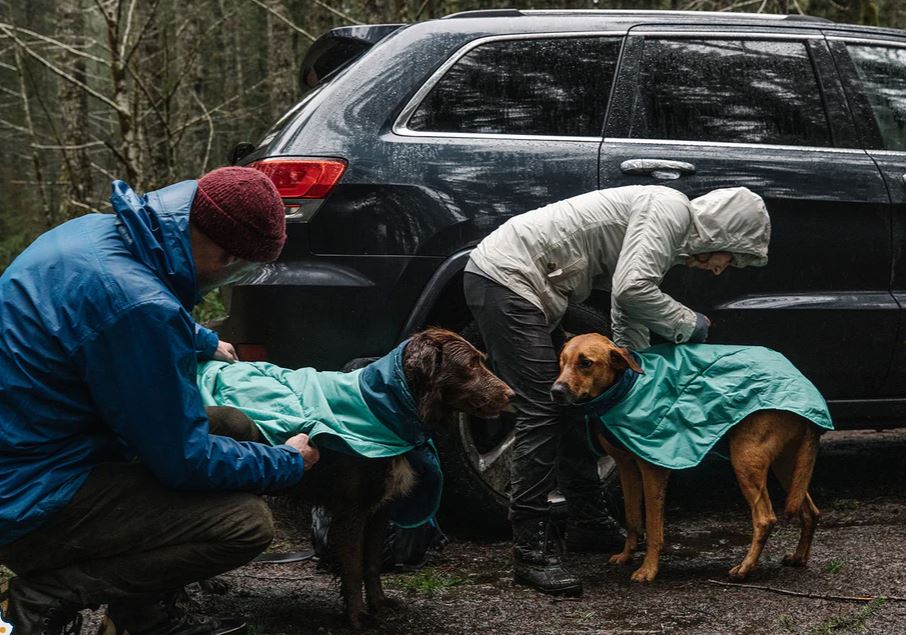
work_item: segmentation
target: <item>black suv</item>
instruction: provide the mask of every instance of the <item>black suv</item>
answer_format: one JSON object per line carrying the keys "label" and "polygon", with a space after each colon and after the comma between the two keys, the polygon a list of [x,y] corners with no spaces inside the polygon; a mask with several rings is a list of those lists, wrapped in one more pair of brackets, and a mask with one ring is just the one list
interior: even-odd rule
{"label": "black suv", "polygon": [[[906,32],[859,27],[794,16],[623,11],[496,11],[467,12],[418,24],[336,28],[314,43],[302,64],[300,81],[311,90],[256,146],[238,145],[233,160],[270,173],[286,200],[289,240],[281,259],[251,283],[227,291],[229,317],[220,329],[245,358],[263,358],[288,367],[338,368],[353,358],[382,354],[419,326],[433,324],[466,331],[471,320],[462,298],[461,274],[471,248],[510,216],[590,190],[632,184],[666,184],[694,197],[719,187],[744,185],[765,197],[774,227],[768,267],[731,271],[720,277],[682,267],[669,273],[664,289],[714,320],[711,342],[763,344],[785,353],[825,394],[840,427],[886,427],[906,420],[906,259]],[[447,501],[472,504],[472,518],[503,520],[511,431],[506,422],[460,421],[456,433],[442,440],[449,484]],[[606,329],[609,297],[602,293],[569,313],[566,330]]]}

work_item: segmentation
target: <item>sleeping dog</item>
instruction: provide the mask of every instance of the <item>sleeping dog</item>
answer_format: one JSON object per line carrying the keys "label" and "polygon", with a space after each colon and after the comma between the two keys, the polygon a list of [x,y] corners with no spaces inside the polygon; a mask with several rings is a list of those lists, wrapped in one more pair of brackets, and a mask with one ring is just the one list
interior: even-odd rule
{"label": "sleeping dog", "polygon": [[560,355],[561,373],[550,391],[555,401],[582,409],[591,441],[595,439],[617,464],[624,495],[627,535],[623,551],[610,559],[611,564],[629,564],[642,532],[642,504],[644,499],[646,551],[643,563],[632,575],[633,582],[652,582],[657,574],[663,541],[663,510],[669,471],[693,467],[718,444],[728,442],[729,457],[742,492],[751,509],[753,528],[752,543],[743,561],[729,571],[733,579],[744,579],[756,564],[776,520],[767,489],[768,470],[772,469],[787,492],[785,514],[800,518],[801,532],[797,549],[782,560],[784,565],[805,566],[820,513],[807,493],[818,449],[819,428],[833,429],[825,401],[814,386],[779,353],[760,347],[701,345],[659,345],[637,355],[619,347],[602,335],[588,334],[568,340]]}
{"label": "sleeping dog", "polygon": [[[376,616],[389,603],[382,590],[380,575],[385,531],[389,520],[414,525],[435,512],[442,483],[436,456],[430,441],[431,431],[449,420],[448,414],[456,410],[480,417],[494,416],[507,407],[513,392],[489,371],[484,362],[484,355],[455,333],[440,329],[429,329],[415,335],[382,358],[352,373],[322,372],[306,369],[292,371],[267,364],[209,364],[199,370],[199,387],[209,407],[211,432],[244,440],[276,444],[305,431],[319,448],[321,460],[307,472],[293,494],[327,508],[331,515],[329,540],[338,567],[348,619],[354,628],[361,628],[368,616]],[[409,509],[404,503],[411,498],[421,499],[420,509]],[[362,595],[363,581],[368,613]]]}

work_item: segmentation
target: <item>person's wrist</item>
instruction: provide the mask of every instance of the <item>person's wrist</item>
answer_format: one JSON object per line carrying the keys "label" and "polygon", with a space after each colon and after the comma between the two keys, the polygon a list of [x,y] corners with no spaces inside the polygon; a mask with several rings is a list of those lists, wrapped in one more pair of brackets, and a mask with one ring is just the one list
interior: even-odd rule
{"label": "person's wrist", "polygon": [[695,314],[695,326],[688,340],[689,343],[701,343],[706,341],[709,333],[710,322],[706,316],[697,312]]}

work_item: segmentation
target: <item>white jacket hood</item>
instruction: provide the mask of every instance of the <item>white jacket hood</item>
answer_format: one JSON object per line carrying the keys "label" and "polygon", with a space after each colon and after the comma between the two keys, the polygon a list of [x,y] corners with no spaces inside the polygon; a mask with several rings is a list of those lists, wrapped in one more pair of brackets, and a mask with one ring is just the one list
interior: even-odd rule
{"label": "white jacket hood", "polygon": [[690,211],[692,223],[686,242],[687,255],[723,251],[733,253],[732,265],[736,267],[767,265],[771,226],[769,216],[762,198],[745,187],[714,190],[690,201]]}

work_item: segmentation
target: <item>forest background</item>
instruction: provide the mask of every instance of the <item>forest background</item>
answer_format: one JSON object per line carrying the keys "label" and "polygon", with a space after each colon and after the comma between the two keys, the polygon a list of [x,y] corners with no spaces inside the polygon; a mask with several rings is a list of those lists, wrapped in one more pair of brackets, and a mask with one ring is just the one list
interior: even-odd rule
{"label": "forest background", "polygon": [[648,9],[714,10],[809,14],[844,22],[897,27],[906,27],[906,2],[899,0],[532,0],[522,2],[493,0],[0,0],[0,271],[39,234],[66,220],[93,211],[109,211],[110,181],[121,178],[142,192],[199,175],[225,163],[229,151],[238,141],[255,141],[301,97],[297,69],[309,44],[331,28],[348,25],[429,20],[459,11],[487,8]]}

